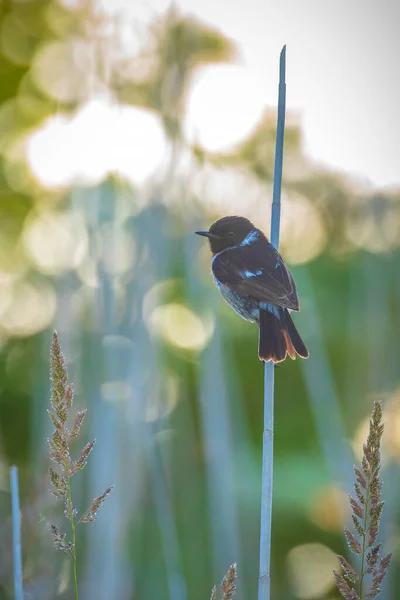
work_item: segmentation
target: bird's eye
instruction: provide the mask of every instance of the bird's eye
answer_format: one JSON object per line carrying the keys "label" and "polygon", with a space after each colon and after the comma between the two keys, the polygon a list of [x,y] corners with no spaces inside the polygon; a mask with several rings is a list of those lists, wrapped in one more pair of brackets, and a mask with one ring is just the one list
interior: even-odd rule
{"label": "bird's eye", "polygon": [[228,232],[228,237],[233,237],[234,236],[234,232]]}

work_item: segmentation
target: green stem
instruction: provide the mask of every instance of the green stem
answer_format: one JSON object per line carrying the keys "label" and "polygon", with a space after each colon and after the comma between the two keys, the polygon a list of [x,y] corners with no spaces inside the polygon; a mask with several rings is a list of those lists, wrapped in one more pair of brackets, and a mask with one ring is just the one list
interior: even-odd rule
{"label": "green stem", "polygon": [[72,535],[71,533],[72,550],[73,568],[74,588],[75,600],[78,600],[77,570],[76,542],[75,524],[74,520],[72,499],[71,495],[70,474],[67,470],[67,486],[68,492],[67,497],[68,507],[68,511],[70,515],[71,523],[71,527]]}
{"label": "green stem", "polygon": [[365,574],[364,571],[364,565],[366,549],[367,528],[367,524],[369,508],[370,493],[369,488],[369,480],[368,482],[367,489],[367,493],[364,511],[364,525],[363,529],[364,533],[363,538],[362,554],[361,559],[360,587],[359,592],[360,600],[362,600],[363,586],[363,582]]}

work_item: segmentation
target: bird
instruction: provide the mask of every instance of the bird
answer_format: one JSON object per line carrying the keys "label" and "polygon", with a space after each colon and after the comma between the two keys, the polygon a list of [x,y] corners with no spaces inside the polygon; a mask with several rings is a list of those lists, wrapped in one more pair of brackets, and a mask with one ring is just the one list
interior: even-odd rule
{"label": "bird", "polygon": [[308,358],[309,352],[298,332],[290,315],[290,311],[299,311],[300,308],[295,283],[282,257],[260,229],[256,228],[249,219],[239,216],[226,216],[213,223],[208,231],[195,231],[197,235],[207,237],[212,255],[211,270],[216,286],[229,305],[245,320],[256,323],[259,327],[259,339],[258,354],[261,361],[267,362],[280,363],[289,355],[292,359],[296,359],[296,354],[303,358]]}

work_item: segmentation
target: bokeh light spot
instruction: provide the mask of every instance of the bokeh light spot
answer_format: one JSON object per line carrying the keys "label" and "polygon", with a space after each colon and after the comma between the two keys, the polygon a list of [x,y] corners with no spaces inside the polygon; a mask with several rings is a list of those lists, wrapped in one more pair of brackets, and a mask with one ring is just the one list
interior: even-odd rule
{"label": "bokeh light spot", "polygon": [[297,546],[291,549],[287,556],[287,564],[289,579],[294,593],[297,598],[311,600],[319,598],[328,592],[334,585],[334,579],[333,570],[340,570],[340,565],[338,559],[335,553],[326,546],[319,543],[310,543]]}
{"label": "bokeh light spot", "polygon": [[214,330],[214,323],[210,320],[206,323],[196,314],[184,305],[172,303],[156,307],[150,317],[148,324],[152,333],[159,335],[167,342],[179,348],[191,350],[199,350],[203,349],[209,340]]}
{"label": "bokeh light spot", "polygon": [[26,222],[23,234],[23,240],[26,249],[39,269],[48,274],[55,274],[61,271],[78,267],[87,253],[87,233],[83,223],[77,214],[72,214],[49,212],[43,212],[30,217]]}
{"label": "bokeh light spot", "polygon": [[44,187],[53,188],[65,186],[73,182],[76,175],[77,166],[74,157],[74,147],[72,133],[68,128],[69,120],[65,117],[59,116],[55,116],[47,119],[36,132],[31,135],[27,143],[27,157],[33,174]]}
{"label": "bokeh light spot", "polygon": [[72,39],[74,40],[49,42],[38,51],[34,58],[31,68],[32,76],[35,82],[42,91],[50,97],[63,102],[76,102],[88,97],[93,82],[90,74],[95,72],[93,45],[81,39]]}
{"label": "bokeh light spot", "polygon": [[39,286],[26,281],[16,281],[13,287],[12,301],[8,308],[0,317],[0,328],[4,329],[7,334],[24,337],[38,332],[48,327],[54,317],[56,309],[56,296],[53,287],[46,283],[42,282]]}
{"label": "bokeh light spot", "polygon": [[86,287],[90,287],[94,288],[98,286],[98,281],[97,264],[95,260],[88,256],[87,255],[77,269],[77,274],[79,278]]}
{"label": "bokeh light spot", "polygon": [[156,283],[148,290],[143,299],[142,312],[143,310],[143,319],[148,322],[155,308],[164,303],[165,304],[174,293],[178,287],[178,279],[171,278],[169,279],[160,281]]}
{"label": "bokeh light spot", "polygon": [[400,388],[398,388],[387,404],[385,406],[384,413],[385,433],[383,437],[383,450],[385,454],[395,457],[398,461],[400,458]]}
{"label": "bokeh light spot", "polygon": [[308,262],[316,258],[323,250],[327,242],[327,235],[324,223],[321,215],[318,209],[310,200],[303,196],[296,194],[291,194],[282,200],[281,227],[281,236],[282,252],[288,263],[295,264],[300,264]]}
{"label": "bokeh light spot", "polygon": [[329,486],[324,486],[316,490],[310,500],[308,508],[309,519],[319,527],[324,530],[334,533],[341,532],[343,528],[345,519],[349,512],[347,495],[337,487],[331,485]]}
{"label": "bokeh light spot", "polygon": [[0,272],[0,284],[1,288],[0,301],[0,320],[3,314],[4,314],[11,304],[12,300],[12,282],[9,277],[7,277]]}
{"label": "bokeh light spot", "polygon": [[145,421],[152,422],[163,419],[170,414],[177,404],[179,396],[179,379],[174,375],[168,375],[163,381],[161,385],[161,393],[151,395],[146,401],[145,411],[145,415],[144,417]]}
{"label": "bokeh light spot", "polygon": [[124,177],[134,184],[142,184],[161,164],[166,154],[167,143],[159,117],[147,110],[122,105],[114,107],[113,126],[114,135],[112,148],[110,148],[112,158],[111,163],[111,170]]}
{"label": "bokeh light spot", "polygon": [[398,245],[400,237],[400,222],[399,211],[393,202],[392,207],[388,202],[386,206],[382,206],[381,211],[376,214],[373,209],[373,203],[369,206],[366,202],[365,205],[361,205],[355,213],[348,217],[346,227],[346,233],[348,238],[356,247],[364,249],[374,253],[382,253],[387,252],[394,248]]}
{"label": "bokeh light spot", "polygon": [[98,250],[98,258],[101,259],[105,272],[111,275],[116,275],[126,273],[131,269],[135,259],[135,243],[133,238],[127,230],[117,222],[116,223],[103,225],[98,232],[96,238],[96,246]]}
{"label": "bokeh light spot", "polygon": [[125,381],[122,380],[118,381],[112,381],[104,382],[101,386],[101,394],[103,399],[110,402],[116,402],[127,401],[131,394],[131,386]]}
{"label": "bokeh light spot", "polygon": [[249,71],[242,67],[233,65],[212,65],[201,70],[195,79],[188,97],[187,112],[184,124],[184,130],[187,138],[190,143],[196,142],[209,151],[227,151],[244,139],[256,126],[260,119],[265,108],[265,96],[256,80]]}
{"label": "bokeh light spot", "polygon": [[43,125],[29,137],[27,145],[27,156],[32,172],[42,185],[49,188],[66,187],[76,183],[87,185],[93,185],[102,181],[108,174],[117,173],[135,184],[142,184],[162,162],[166,147],[166,142],[159,118],[148,111],[127,106],[113,106],[99,100],[93,100],[81,108],[73,118],[54,116],[47,119]]}
{"label": "bokeh light spot", "polygon": [[229,167],[216,167],[209,165],[205,165],[192,181],[194,193],[199,195],[202,199],[202,203],[213,216],[217,215],[222,217],[228,214],[238,214],[253,219],[258,215],[265,220],[265,190],[255,178],[240,170]]}

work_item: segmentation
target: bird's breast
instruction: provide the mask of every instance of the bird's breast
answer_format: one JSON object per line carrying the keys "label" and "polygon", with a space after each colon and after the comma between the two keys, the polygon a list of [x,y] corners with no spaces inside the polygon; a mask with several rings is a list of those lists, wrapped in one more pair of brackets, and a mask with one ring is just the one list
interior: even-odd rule
{"label": "bird's breast", "polygon": [[233,290],[227,285],[220,281],[213,275],[215,283],[224,299],[231,307],[231,308],[245,320],[258,323],[259,321],[259,304],[256,299],[244,296]]}

